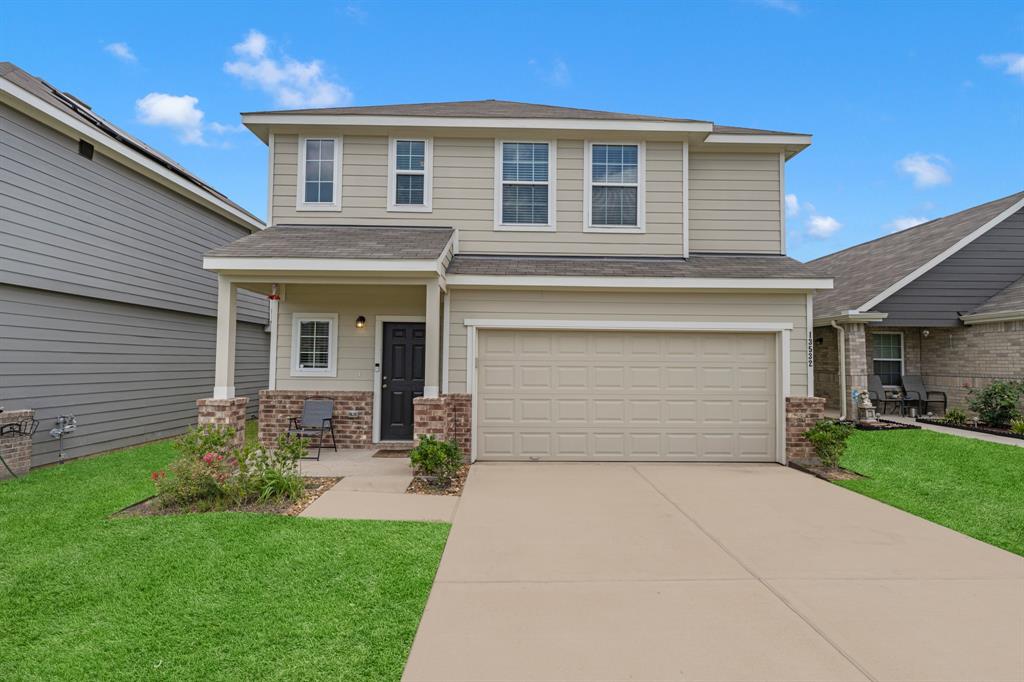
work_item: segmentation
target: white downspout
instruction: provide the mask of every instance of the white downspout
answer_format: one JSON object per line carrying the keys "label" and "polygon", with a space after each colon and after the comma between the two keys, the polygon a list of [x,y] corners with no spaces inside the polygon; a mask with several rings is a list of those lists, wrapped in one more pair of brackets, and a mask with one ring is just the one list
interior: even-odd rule
{"label": "white downspout", "polygon": [[840,420],[846,420],[846,401],[845,403],[846,389],[845,358],[845,330],[833,320],[830,321],[831,326],[837,330],[839,361],[840,404]]}

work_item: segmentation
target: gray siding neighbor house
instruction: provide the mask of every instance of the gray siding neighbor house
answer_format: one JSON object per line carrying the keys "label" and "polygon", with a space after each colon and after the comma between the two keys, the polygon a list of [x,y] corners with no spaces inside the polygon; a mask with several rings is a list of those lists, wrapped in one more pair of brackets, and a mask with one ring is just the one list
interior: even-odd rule
{"label": "gray siding neighbor house", "polygon": [[[79,429],[65,441],[65,456],[82,456],[178,433],[196,420],[196,400],[208,396],[213,386],[217,296],[217,276],[202,269],[202,253],[262,229],[262,222],[175,163],[96,115],[85,103],[8,63],[0,63],[0,406],[7,410],[33,408],[41,424],[33,442],[33,466],[54,462],[58,446],[48,433],[58,415],[75,414]],[[239,297],[236,384],[239,395],[256,396],[268,383],[269,370],[268,304],[264,297],[242,291]]]}
{"label": "gray siding neighbor house", "polygon": [[811,261],[808,266],[835,278],[835,288],[816,295],[814,328],[815,384],[818,395],[826,397],[828,406],[839,409],[844,395],[846,411],[851,413],[850,390],[865,389],[868,375],[878,374],[887,388],[899,389],[902,375],[921,375],[928,389],[946,392],[950,406],[965,407],[971,390],[1000,379],[1024,379],[1024,191]]}

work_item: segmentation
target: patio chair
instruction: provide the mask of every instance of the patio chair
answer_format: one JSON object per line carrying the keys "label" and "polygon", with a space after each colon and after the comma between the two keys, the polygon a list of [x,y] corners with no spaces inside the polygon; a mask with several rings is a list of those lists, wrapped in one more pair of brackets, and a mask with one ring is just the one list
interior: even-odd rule
{"label": "patio chair", "polygon": [[330,435],[332,449],[337,453],[336,438],[333,421],[334,401],[329,399],[308,399],[304,401],[302,417],[292,417],[287,434],[310,438],[317,438],[317,452],[315,457],[307,457],[304,459],[315,459],[319,461],[325,435]]}
{"label": "patio chair", "polygon": [[929,411],[929,405],[933,404],[941,404],[942,408],[942,414],[945,414],[947,407],[947,396],[945,392],[936,390],[928,390],[920,376],[916,375],[905,375],[902,380],[907,403],[917,403],[918,411],[920,413]]}
{"label": "patio chair", "polygon": [[868,394],[873,403],[877,406],[881,414],[886,414],[886,407],[890,405],[895,406],[894,411],[897,407],[902,415],[904,407],[904,401],[902,397],[894,398],[888,397],[881,380],[878,375],[870,375],[868,379]]}

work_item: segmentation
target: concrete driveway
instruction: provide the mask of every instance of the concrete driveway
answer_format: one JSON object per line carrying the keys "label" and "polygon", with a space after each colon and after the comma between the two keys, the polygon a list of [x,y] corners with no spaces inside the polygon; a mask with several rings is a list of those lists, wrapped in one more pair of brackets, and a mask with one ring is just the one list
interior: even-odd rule
{"label": "concrete driveway", "polygon": [[681,464],[485,464],[474,465],[404,674],[407,681],[646,680],[826,680],[1019,681],[1024,679],[1024,559],[801,473],[775,465]]}

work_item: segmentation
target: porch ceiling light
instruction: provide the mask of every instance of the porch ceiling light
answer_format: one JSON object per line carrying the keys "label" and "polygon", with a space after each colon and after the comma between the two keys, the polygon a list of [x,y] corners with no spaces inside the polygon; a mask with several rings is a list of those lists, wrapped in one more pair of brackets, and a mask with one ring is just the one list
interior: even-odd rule
{"label": "porch ceiling light", "polygon": [[364,328],[366,323],[366,319],[363,315],[359,315],[356,320],[355,326],[360,329]]}

